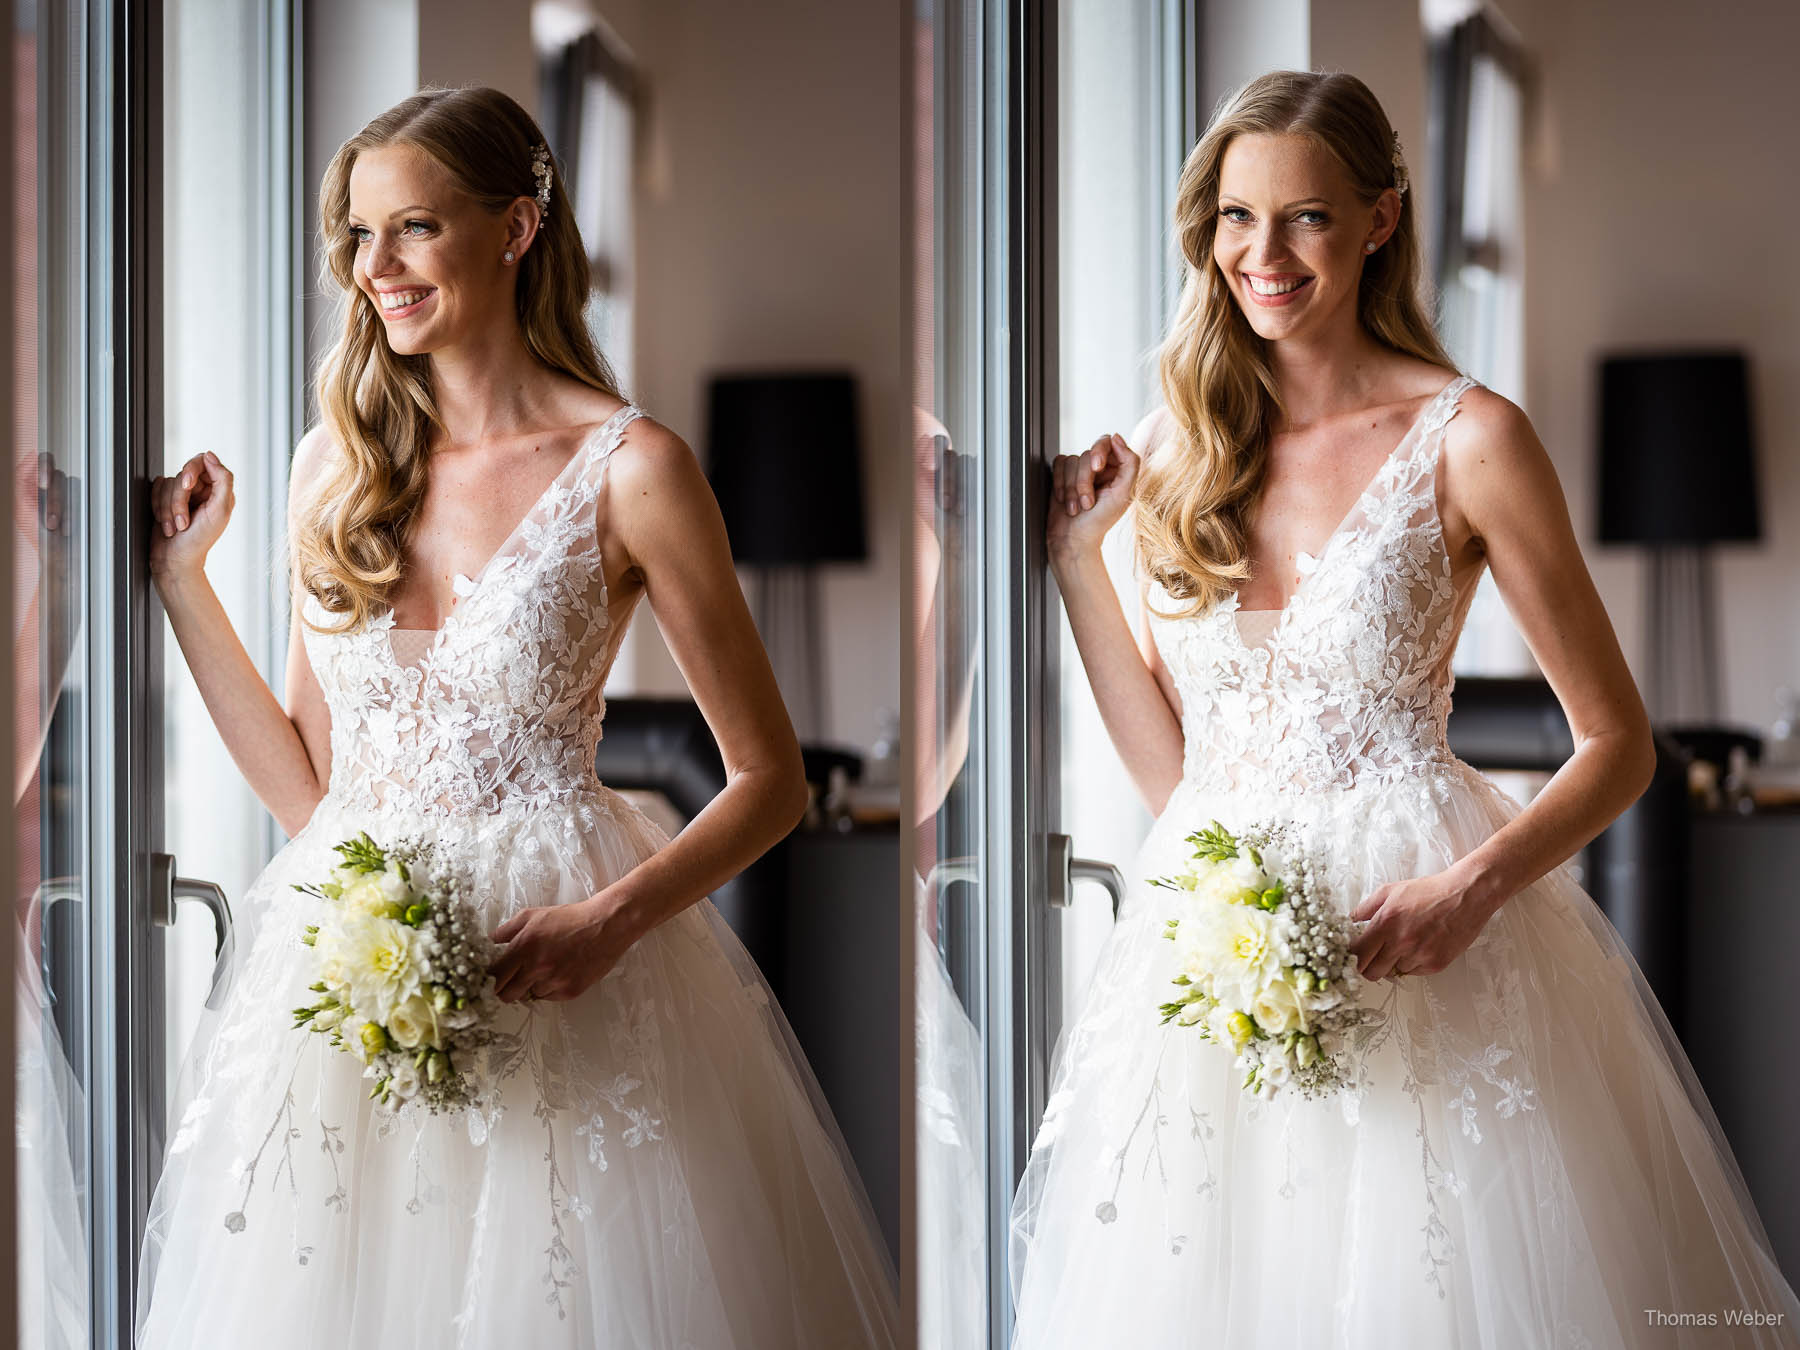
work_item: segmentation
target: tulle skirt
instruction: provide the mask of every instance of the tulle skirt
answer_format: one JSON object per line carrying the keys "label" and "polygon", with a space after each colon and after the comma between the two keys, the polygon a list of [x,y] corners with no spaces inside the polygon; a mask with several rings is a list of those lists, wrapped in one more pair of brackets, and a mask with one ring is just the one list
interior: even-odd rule
{"label": "tulle skirt", "polygon": [[14,985],[16,1217],[17,1350],[84,1350],[89,1344],[89,1269],[84,1202],[86,1191],[85,1155],[73,1143],[85,1118],[84,1094],[66,1058],[54,1021],[52,1001],[21,929]]}
{"label": "tulle skirt", "polygon": [[918,1347],[922,1350],[983,1350],[987,1342],[987,1301],[985,1146],[982,1048],[978,1032],[968,1016],[926,920],[930,896],[924,881],[914,873],[915,929],[915,1233]]}
{"label": "tulle skirt", "polygon": [[505,1004],[500,1030],[518,1033],[518,1047],[487,1066],[502,1092],[494,1110],[393,1116],[370,1100],[361,1064],[322,1035],[295,1029],[291,1010],[314,1000],[300,932],[324,903],[291,887],[321,880],[340,859],[331,846],[365,828],[381,843],[402,832],[440,841],[469,861],[492,928],[522,908],[584,901],[668,841],[661,829],[618,794],[599,788],[574,802],[481,815],[352,812],[329,794],[305,828],[274,857],[237,906],[235,945],[185,1059],[139,1270],[138,1350],[317,1350],[318,1346],[486,1350],[498,1346],[751,1350],[896,1346],[900,1335],[894,1268],[840,1134],[767,984],[710,901],[703,900],[653,930],[578,999]]}
{"label": "tulle skirt", "polygon": [[1306,794],[1207,796],[1188,783],[1177,789],[1134,860],[1130,891],[1076,1022],[1066,1029],[1053,1059],[1049,1106],[1013,1206],[1012,1270],[1019,1350],[1116,1345],[1142,1350],[1429,1347],[1433,1350],[1800,1346],[1800,1302],[1781,1272],[1729,1146],[1667,1018],[1617,933],[1565,866],[1507,900],[1469,950],[1440,973],[1375,982],[1362,997],[1389,1015],[1364,1064],[1370,1084],[1360,1097],[1255,1099],[1243,1092],[1229,1052],[1187,1028],[1160,1023],[1175,947],[1162,939],[1164,891],[1145,883],[1186,864],[1185,834],[1216,817],[1231,828],[1273,817],[1296,819],[1355,876],[1337,900],[1346,911],[1376,886],[1444,869],[1522,809],[1467,764],[1451,759],[1399,784]]}

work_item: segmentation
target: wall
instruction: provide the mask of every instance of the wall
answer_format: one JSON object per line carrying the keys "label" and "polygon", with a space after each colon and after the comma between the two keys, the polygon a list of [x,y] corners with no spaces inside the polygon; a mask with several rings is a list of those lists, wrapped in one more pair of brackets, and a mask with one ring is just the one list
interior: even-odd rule
{"label": "wall", "polygon": [[[1710,8],[1626,0],[1586,0],[1578,5],[1512,0],[1504,7],[1541,63],[1546,92],[1543,150],[1527,202],[1528,263],[1526,297],[1527,411],[1554,457],[1584,542],[1595,534],[1594,392],[1596,355],[1616,346],[1715,342],[1742,345],[1750,352],[1762,482],[1763,542],[1718,550],[1724,713],[1728,719],[1768,726],[1776,687],[1800,680],[1800,421],[1800,296],[1783,263],[1789,222],[1800,217],[1800,177],[1791,172],[1791,150],[1777,138],[1800,123],[1800,85],[1792,76],[1792,53],[1800,47],[1800,7],[1782,0],[1742,0]],[[1644,563],[1636,550],[1588,544],[1585,550],[1628,657],[1642,677]]]}
{"label": "wall", "polygon": [[[844,366],[856,372],[863,400],[869,563],[825,568],[821,587],[827,684],[832,702],[824,737],[867,748],[878,734],[881,709],[899,709],[899,619],[905,557],[906,438],[909,430],[908,236],[911,189],[908,175],[910,7],[892,0],[846,5],[827,0],[769,0],[754,6],[711,0],[657,6],[619,0],[594,6],[635,53],[647,79],[650,101],[642,194],[637,214],[636,401],[689,440],[704,461],[704,381],[713,370],[810,365]],[[640,642],[633,677],[644,693],[682,692],[681,675],[661,643]]]}
{"label": "wall", "polygon": [[[772,0],[749,7],[724,0],[560,0],[558,9],[601,17],[643,70],[649,99],[638,210],[634,400],[690,442],[704,462],[704,380],[714,369],[813,364],[850,367],[862,386],[870,561],[825,569],[820,587],[830,714],[824,738],[867,748],[878,735],[881,710],[899,708],[899,641],[908,402],[909,6],[894,0],[843,5],[827,0]],[[500,5],[402,0],[317,0],[309,6],[306,209],[315,232],[318,181],[332,150],[376,113],[425,83],[490,83],[537,107],[530,6],[522,0]],[[684,694],[687,687],[646,608],[638,618],[615,666],[613,689],[648,695]],[[317,298],[308,308],[309,358],[330,344]]]}
{"label": "wall", "polygon": [[528,0],[496,5],[463,0],[426,0],[430,23],[422,24],[420,0],[308,0],[304,10],[302,170],[297,202],[305,246],[306,424],[318,420],[310,383],[320,358],[337,337],[335,285],[329,295],[318,289],[319,190],[326,166],[337,149],[376,115],[427,85],[487,84],[504,90],[535,116],[539,108]]}
{"label": "wall", "polygon": [[[1615,347],[1723,343],[1742,345],[1752,354],[1765,539],[1717,552],[1725,719],[1767,726],[1776,688],[1800,680],[1800,452],[1800,290],[1787,281],[1774,240],[1800,211],[1800,183],[1776,134],[1800,124],[1800,85],[1791,78],[1791,53],[1800,47],[1800,7],[1783,0],[1734,0],[1723,8],[1641,0],[1507,0],[1497,6],[1540,64],[1541,120],[1531,141],[1526,206],[1526,411],[1555,462],[1591,570],[1634,672],[1644,677],[1643,561],[1640,551],[1595,544],[1594,386],[1597,357]],[[1304,56],[1313,68],[1350,70],[1372,86],[1400,133],[1416,183],[1425,186],[1423,31],[1418,0],[1285,0],[1267,9],[1235,0],[1208,8],[1208,81],[1233,80]],[[1443,17],[1473,7],[1464,0],[1424,0]],[[1229,85],[1208,83],[1209,99]]]}

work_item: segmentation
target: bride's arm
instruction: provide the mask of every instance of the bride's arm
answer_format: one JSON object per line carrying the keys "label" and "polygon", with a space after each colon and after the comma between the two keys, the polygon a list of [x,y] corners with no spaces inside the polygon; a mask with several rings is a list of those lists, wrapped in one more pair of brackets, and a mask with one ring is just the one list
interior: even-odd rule
{"label": "bride's arm", "polygon": [[1649,719],[1580,550],[1553,464],[1524,413],[1510,401],[1482,387],[1469,388],[1446,430],[1442,456],[1446,520],[1455,526],[1465,520],[1474,545],[1484,552],[1504,601],[1564,710],[1577,748],[1524,810],[1460,862],[1476,895],[1485,895],[1496,905],[1575,854],[1639,797],[1654,776],[1655,754]]}
{"label": "bride's arm", "polygon": [[[324,766],[328,766],[329,715],[300,645],[297,616],[289,655],[288,688],[291,711],[284,711],[244,647],[204,570],[206,553],[222,533],[233,503],[233,475],[214,456],[195,455],[173,476],[158,478],[152,486],[153,532],[150,566],[152,579],[186,662],[223,742],[253,791],[289,834],[297,833],[311,816],[324,791]],[[293,500],[318,467],[318,431],[304,437],[297,451],[291,480],[289,516],[291,530]],[[166,535],[165,521],[175,529]]]}
{"label": "bride's arm", "polygon": [[604,517],[644,581],[645,594],[661,633],[720,747],[728,783],[665,847],[640,863],[606,893],[610,909],[635,933],[644,932],[719,888],[787,835],[804,815],[808,797],[800,745],[737,577],[719,506],[692,450],[674,433],[648,417],[633,422],[608,463]]}
{"label": "bride's arm", "polygon": [[[1178,695],[1168,679],[1146,625],[1135,638],[1093,532],[1064,527],[1057,513],[1073,523],[1060,493],[1052,493],[1050,561],[1090,687],[1109,737],[1150,811],[1159,815],[1182,774],[1183,744]],[[1086,478],[1077,481],[1077,489],[1088,488],[1093,505],[1083,510],[1101,511],[1095,522],[1123,514],[1108,510],[1108,487],[1092,497],[1092,450],[1082,456]],[[1159,414],[1153,413],[1134,430],[1128,444],[1148,456]],[[1139,613],[1143,619],[1144,596],[1139,592]],[[1135,472],[1123,490],[1135,485]]]}

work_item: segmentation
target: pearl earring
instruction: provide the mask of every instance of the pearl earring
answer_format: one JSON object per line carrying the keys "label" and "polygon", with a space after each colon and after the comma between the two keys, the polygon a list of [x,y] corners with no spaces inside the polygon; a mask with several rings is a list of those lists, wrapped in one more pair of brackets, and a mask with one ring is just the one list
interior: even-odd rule
{"label": "pearl earring", "polygon": [[505,252],[504,257],[507,262],[513,261],[514,257],[514,253],[510,250]]}

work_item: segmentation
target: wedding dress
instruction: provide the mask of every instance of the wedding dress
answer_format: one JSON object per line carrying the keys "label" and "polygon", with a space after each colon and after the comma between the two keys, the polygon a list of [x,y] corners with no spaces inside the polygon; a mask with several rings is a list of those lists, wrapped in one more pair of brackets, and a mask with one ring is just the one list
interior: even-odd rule
{"label": "wedding dress", "polygon": [[[276,854],[237,904],[234,950],[186,1055],[140,1266],[138,1350],[393,1350],[596,1347],[646,1350],[836,1350],[899,1344],[894,1267],[828,1106],[763,978],[709,899],[656,927],[579,998],[502,1004],[501,1035],[475,1072],[500,1094],[487,1108],[433,1116],[418,1102],[394,1116],[373,1102],[359,1061],[295,1024],[292,1010],[313,1000],[301,932],[326,903],[293,887],[326,879],[337,843],[365,829],[381,843],[403,834],[435,841],[469,866],[490,930],[523,908],[583,902],[668,842],[660,827],[594,775],[607,675],[635,603],[609,607],[595,518],[606,462],[638,410],[629,405],[593,433],[477,575],[456,578],[460,601],[423,647],[396,646],[391,610],[355,634],[303,638],[332,717],[330,787],[306,826]],[[309,594],[302,600],[314,622],[330,618]]]}
{"label": "wedding dress", "polygon": [[[1446,747],[1452,653],[1475,582],[1454,588],[1434,495],[1443,432],[1471,378],[1458,376],[1429,401],[1263,635],[1243,629],[1235,596],[1190,620],[1151,619],[1156,646],[1182,697],[1184,774],[1129,869],[1129,892],[1083,1003],[1055,1050],[1047,1109],[1013,1205],[1012,1269],[1019,1350],[1061,1347],[1408,1350],[1800,1346],[1800,1301],[1783,1277],[1728,1144],[1667,1018],[1617,933],[1564,865],[1505,901],[1472,946],[1441,972],[1372,982],[1361,997],[1382,1019],[1355,1067],[1360,1090],[1335,1098],[1247,1096],[1230,1051],[1160,1017],[1176,969],[1156,877],[1181,870],[1192,852],[1182,837],[1216,818],[1229,828],[1272,818],[1296,822],[1334,862],[1337,901],[1346,911],[1380,885],[1439,872],[1523,809]],[[1153,583],[1149,602],[1167,614],[1183,605]]]}
{"label": "wedding dress", "polygon": [[987,1275],[984,1194],[984,1116],[981,1039],[956,989],[928,917],[929,910],[942,904],[944,887],[934,888],[914,870],[915,1223],[917,1343],[920,1350],[983,1350],[987,1343]]}

